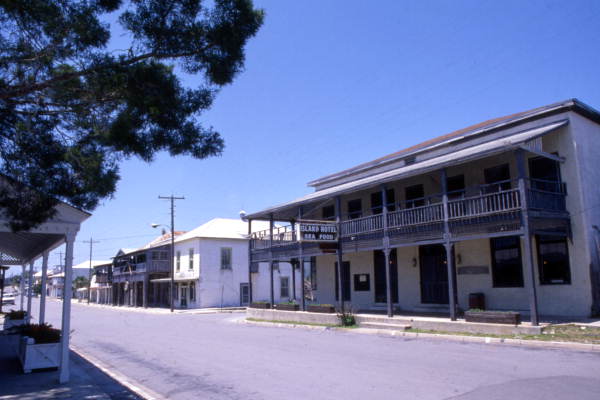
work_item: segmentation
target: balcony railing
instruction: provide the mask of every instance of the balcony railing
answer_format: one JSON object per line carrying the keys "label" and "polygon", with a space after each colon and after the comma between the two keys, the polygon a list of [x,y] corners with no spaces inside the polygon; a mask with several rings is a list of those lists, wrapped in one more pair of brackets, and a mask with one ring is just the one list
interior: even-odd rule
{"label": "balcony railing", "polygon": [[[505,216],[520,210],[522,206],[519,189],[510,187],[508,180],[504,188],[499,184],[487,187],[479,195],[449,200],[448,205],[448,222],[456,222],[471,220],[476,220],[481,217]],[[387,225],[390,230],[438,224],[444,221],[444,207],[439,195],[428,199],[427,205],[395,211],[387,213]],[[550,212],[566,212],[565,196],[564,191],[543,190],[533,181],[529,181],[527,192],[528,200],[530,209]],[[342,238],[384,231],[383,214],[377,214],[359,218],[342,221],[340,234]],[[273,247],[285,246],[296,242],[296,235],[291,226],[285,226],[274,229],[273,234]],[[270,231],[260,231],[252,234],[252,248],[257,250],[270,248]],[[562,188],[562,184],[554,182],[556,188]],[[545,182],[543,189],[549,189],[549,184]]]}

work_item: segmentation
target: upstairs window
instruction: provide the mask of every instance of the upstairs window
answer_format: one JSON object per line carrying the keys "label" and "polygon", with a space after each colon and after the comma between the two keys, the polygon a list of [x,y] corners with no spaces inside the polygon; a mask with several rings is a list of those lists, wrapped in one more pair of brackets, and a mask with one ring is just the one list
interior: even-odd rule
{"label": "upstairs window", "polygon": [[335,220],[335,208],[333,205],[329,205],[322,208],[322,219],[325,220]]}
{"label": "upstairs window", "polygon": [[535,157],[529,159],[529,175],[531,179],[531,187],[538,190],[552,192],[563,192],[562,187],[559,162],[545,157]]}
{"label": "upstairs window", "polygon": [[484,176],[485,184],[483,187],[483,193],[492,193],[500,191],[509,190],[511,187],[511,181],[509,164],[503,164],[497,166],[484,169]]}
{"label": "upstairs window", "polygon": [[[371,194],[371,210],[374,215],[383,213],[383,205],[382,192],[378,191]],[[387,207],[389,212],[395,211],[395,194],[394,189],[387,189],[386,192],[387,203]]]}
{"label": "upstairs window", "polygon": [[190,249],[189,250],[189,263],[188,268],[189,270],[193,270],[194,266],[194,249],[192,248]]}
{"label": "upstairs window", "polygon": [[226,269],[232,269],[232,248],[228,247],[221,247],[221,269],[225,270]]}
{"label": "upstairs window", "polygon": [[181,253],[182,252],[178,251],[176,253],[176,271],[178,272],[180,271]]}
{"label": "upstairs window", "polygon": [[449,199],[455,199],[464,197],[465,191],[465,184],[464,175],[456,175],[458,176],[447,177],[447,190]]}
{"label": "upstairs window", "polygon": [[538,260],[538,265],[540,284],[570,284],[571,282],[569,259],[567,239],[563,237],[545,236],[536,236]]}
{"label": "upstairs window", "polygon": [[348,201],[347,205],[348,211],[348,218],[350,219],[354,219],[362,217],[362,203],[361,199],[354,199],[356,200],[352,200]]}
{"label": "upstairs window", "polygon": [[420,207],[425,205],[424,192],[424,188],[422,184],[419,184],[411,186],[405,188],[406,208],[411,208]]}
{"label": "upstairs window", "polygon": [[510,236],[508,237],[492,238],[490,241],[492,261],[492,268],[493,286],[497,288],[516,287],[523,287],[522,260],[521,255],[520,240],[519,236]]}

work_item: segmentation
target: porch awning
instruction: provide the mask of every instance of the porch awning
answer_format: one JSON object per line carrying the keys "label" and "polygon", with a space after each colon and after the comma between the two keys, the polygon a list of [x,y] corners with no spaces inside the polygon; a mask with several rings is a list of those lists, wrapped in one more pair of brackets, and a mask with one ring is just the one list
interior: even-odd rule
{"label": "porch awning", "polygon": [[[174,280],[175,282],[192,281],[198,280],[198,277],[175,277]],[[159,279],[154,279],[150,280],[150,282],[157,283],[166,283],[171,282],[171,278],[157,278]]]}
{"label": "porch awning", "polygon": [[450,166],[482,158],[516,149],[568,124],[568,120],[563,119],[543,126],[527,130],[508,136],[476,145],[426,160],[342,184],[314,192],[286,203],[281,204],[246,216],[251,219],[268,219],[271,213],[276,218],[282,219],[293,218],[298,214],[294,207],[318,201],[329,199],[335,196],[371,187],[396,180],[426,173]]}

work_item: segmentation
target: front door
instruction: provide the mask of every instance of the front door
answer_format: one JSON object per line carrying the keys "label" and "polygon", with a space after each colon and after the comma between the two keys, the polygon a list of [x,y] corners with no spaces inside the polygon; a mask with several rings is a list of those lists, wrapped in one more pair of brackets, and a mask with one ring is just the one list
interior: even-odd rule
{"label": "front door", "polygon": [[427,304],[449,304],[448,275],[446,260],[446,252],[444,246],[439,243],[434,245],[419,246],[420,264],[421,294],[421,302]]}
{"label": "front door", "polygon": [[243,306],[247,306],[249,303],[249,284],[247,283],[241,283],[240,286],[240,305]]}
{"label": "front door", "polygon": [[[385,259],[384,252],[380,250],[376,250],[373,252],[374,258],[374,270],[375,292],[375,303],[387,303],[387,287],[386,282]],[[393,303],[398,303],[398,275],[397,264],[396,249],[392,249],[390,253],[390,274],[392,297]]]}
{"label": "front door", "polygon": [[188,289],[187,285],[181,285],[180,300],[180,306],[183,308],[187,307],[187,301]]}

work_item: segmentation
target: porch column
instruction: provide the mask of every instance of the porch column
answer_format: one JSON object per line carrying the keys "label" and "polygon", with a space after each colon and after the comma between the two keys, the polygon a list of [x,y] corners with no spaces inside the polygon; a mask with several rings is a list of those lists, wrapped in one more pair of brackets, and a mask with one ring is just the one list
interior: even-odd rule
{"label": "porch column", "polygon": [[146,308],[148,307],[148,300],[149,280],[148,273],[145,273],[144,275],[143,286],[143,307]]}
{"label": "porch column", "polygon": [[33,272],[34,260],[31,260],[30,263],[29,268],[28,279],[27,300],[27,322],[30,323],[31,319],[32,298],[33,292],[32,284],[33,282]]}
{"label": "porch column", "polygon": [[[291,279],[292,277],[292,297],[294,302],[296,302],[296,270],[298,269],[295,262],[292,260],[290,260],[291,270],[292,274]],[[295,221],[292,220],[291,223],[292,235],[294,234],[295,230]]]}
{"label": "porch column", "polygon": [[528,213],[528,202],[524,156],[524,151],[518,148],[515,153],[517,163],[518,177],[518,182],[521,204],[521,221],[523,232],[523,259],[526,269],[529,273],[528,285],[529,297],[531,320],[531,324],[535,326],[539,325],[539,321],[535,272],[531,239],[530,223]]}
{"label": "porch column", "polygon": [[248,307],[252,302],[252,297],[253,292],[252,287],[252,220],[248,218]]}
{"label": "porch column", "polygon": [[20,310],[23,311],[24,309],[24,297],[25,285],[26,265],[22,263],[22,270],[20,284],[19,290],[20,292]]}
{"label": "porch column", "polygon": [[385,263],[386,283],[387,312],[388,317],[393,317],[393,302],[391,286],[390,244],[389,240],[388,231],[388,221],[387,214],[388,216],[387,195],[387,190],[386,185],[382,185],[381,189],[382,197],[383,242],[383,250]]}
{"label": "porch column", "polygon": [[[299,235],[296,239],[299,243],[299,256],[298,258],[300,263],[301,285],[301,310],[306,312],[306,303],[305,299],[306,295],[305,290],[305,271],[303,251],[303,244],[302,239]],[[303,206],[299,206],[298,213],[298,222],[299,224],[303,217]]]}
{"label": "porch column", "polygon": [[70,232],[66,234],[64,279],[62,316],[60,350],[60,357],[61,359],[59,371],[59,383],[65,383],[69,381],[69,345],[70,323],[70,319],[72,292],[72,274],[73,252],[73,247],[76,235],[76,232]]}
{"label": "porch column", "polygon": [[449,210],[448,205],[447,182],[447,176],[446,169],[442,169],[440,178],[442,187],[443,212],[444,220],[444,238],[445,242],[444,245],[446,252],[446,256],[448,279],[450,319],[454,322],[457,318],[456,313],[456,305],[457,291],[454,270],[454,260],[451,240],[451,234],[449,228]]}
{"label": "porch column", "polygon": [[272,249],[273,245],[273,229],[274,225],[273,214],[271,214],[270,217],[270,300],[272,308],[274,305],[274,274],[273,267],[274,269],[273,253]]}
{"label": "porch column", "polygon": [[341,197],[336,195],[335,201],[337,233],[338,240],[337,257],[337,265],[338,289],[338,302],[340,311],[344,313],[344,308],[342,280],[342,269],[343,255],[341,231],[341,223],[342,219],[341,214]]}

